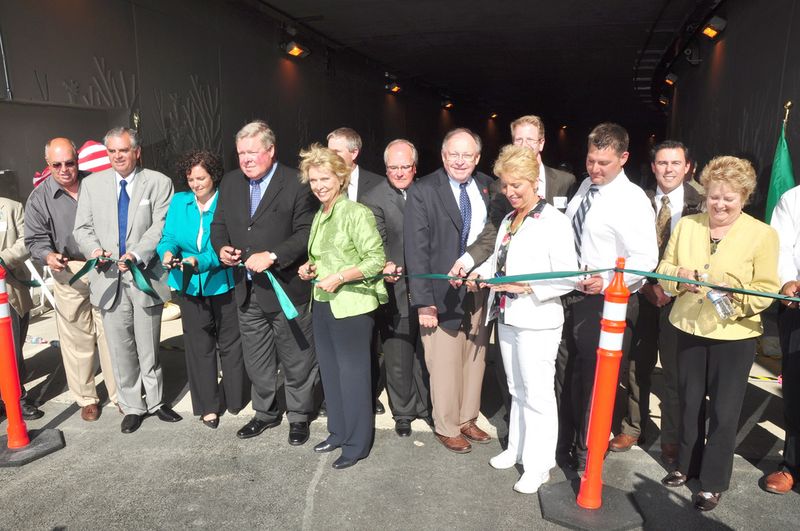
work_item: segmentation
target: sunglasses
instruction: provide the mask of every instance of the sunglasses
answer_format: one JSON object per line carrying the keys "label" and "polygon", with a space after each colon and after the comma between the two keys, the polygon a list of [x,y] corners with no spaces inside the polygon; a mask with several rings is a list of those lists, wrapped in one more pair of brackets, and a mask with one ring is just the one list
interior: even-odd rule
{"label": "sunglasses", "polygon": [[61,169],[62,165],[66,168],[72,168],[76,166],[76,161],[72,160],[68,161],[62,162],[54,162],[50,163],[51,167],[57,170]]}

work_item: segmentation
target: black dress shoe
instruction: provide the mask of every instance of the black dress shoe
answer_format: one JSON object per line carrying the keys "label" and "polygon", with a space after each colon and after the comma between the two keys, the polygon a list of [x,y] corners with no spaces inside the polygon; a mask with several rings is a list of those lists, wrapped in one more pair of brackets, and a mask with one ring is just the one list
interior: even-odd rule
{"label": "black dress shoe", "polygon": [[694,506],[697,510],[704,511],[710,511],[717,507],[719,503],[721,497],[721,493],[716,493],[702,492],[702,491],[697,494]]}
{"label": "black dress shoe", "polygon": [[398,419],[395,424],[395,430],[398,436],[403,437],[408,437],[411,435],[412,431],[411,425],[411,421],[407,419]]}
{"label": "black dress shoe", "polygon": [[687,476],[676,470],[671,472],[661,480],[662,484],[669,487],[679,487],[685,484],[689,478]]}
{"label": "black dress shoe", "polygon": [[31,404],[24,403],[20,405],[23,419],[28,420],[35,420],[40,418],[44,416],[44,412],[39,409]]}
{"label": "black dress shoe", "polygon": [[294,422],[290,423],[288,439],[289,444],[295,446],[303,445],[309,439],[310,431],[308,422]]}
{"label": "black dress shoe", "polygon": [[332,468],[337,469],[341,469],[348,468],[354,465],[358,462],[358,459],[349,458],[343,457],[345,456],[341,456],[335,460],[332,464]]}
{"label": "black dress shoe", "polygon": [[314,452],[319,453],[327,453],[332,451],[340,447],[340,446],[329,442],[326,440],[314,446]]}
{"label": "black dress shoe", "polygon": [[385,412],[385,408],[383,404],[382,404],[380,400],[376,400],[374,408],[374,413],[377,414],[384,414]]}
{"label": "black dress shoe", "polygon": [[219,424],[219,417],[215,417],[211,419],[203,419],[201,416],[201,420],[204,425],[212,429],[217,429],[217,428]]}
{"label": "black dress shoe", "polygon": [[121,432],[127,434],[135,432],[140,426],[142,421],[142,416],[135,414],[129,414],[125,415],[121,423]]}
{"label": "black dress shoe", "polygon": [[167,406],[162,406],[156,410],[156,417],[165,422],[177,422],[184,419],[174,411],[173,411],[171,407]]}
{"label": "black dress shoe", "polygon": [[254,418],[243,427],[237,431],[237,437],[241,439],[245,439],[257,436],[259,435],[267,429],[273,428],[281,424],[281,419],[268,422],[255,418]]}

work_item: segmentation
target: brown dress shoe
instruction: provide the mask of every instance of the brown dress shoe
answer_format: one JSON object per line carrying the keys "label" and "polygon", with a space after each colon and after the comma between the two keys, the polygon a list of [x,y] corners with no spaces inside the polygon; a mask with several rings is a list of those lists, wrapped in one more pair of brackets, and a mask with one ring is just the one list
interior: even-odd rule
{"label": "brown dress shoe", "polygon": [[661,457],[662,461],[666,464],[673,464],[677,462],[678,457],[679,445],[672,443],[661,443]]}
{"label": "brown dress shoe", "polygon": [[764,487],[766,491],[777,494],[785,494],[794,488],[794,479],[790,472],[782,471],[777,471],[766,476],[764,483]]}
{"label": "brown dress shoe", "polygon": [[624,452],[629,450],[632,446],[638,442],[638,437],[636,437],[622,433],[620,433],[612,439],[609,443],[609,450],[613,452]]}
{"label": "brown dress shoe", "polygon": [[434,433],[443,446],[449,450],[456,453],[466,453],[470,452],[472,448],[470,443],[463,436],[453,437],[449,437],[436,433]]}
{"label": "brown dress shoe", "polygon": [[462,435],[471,441],[482,444],[487,443],[491,440],[491,437],[477,426],[474,421],[471,421],[461,427],[461,431]]}
{"label": "brown dress shoe", "polygon": [[84,421],[95,421],[99,418],[100,414],[100,410],[97,404],[89,404],[81,408],[81,416]]}

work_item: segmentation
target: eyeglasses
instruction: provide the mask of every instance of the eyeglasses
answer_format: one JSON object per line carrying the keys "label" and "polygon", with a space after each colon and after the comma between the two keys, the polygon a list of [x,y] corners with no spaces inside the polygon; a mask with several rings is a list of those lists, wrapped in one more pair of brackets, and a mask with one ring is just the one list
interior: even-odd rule
{"label": "eyeglasses", "polygon": [[395,172],[399,171],[406,172],[410,170],[415,166],[412,165],[403,165],[399,166],[386,166],[387,170],[391,172]]}
{"label": "eyeglasses", "polygon": [[72,160],[68,160],[70,161],[58,162],[51,162],[50,165],[52,168],[57,170],[61,169],[62,165],[66,168],[72,168],[76,166],[76,161]]}
{"label": "eyeglasses", "polygon": [[476,155],[473,153],[446,153],[446,158],[451,161],[473,161]]}

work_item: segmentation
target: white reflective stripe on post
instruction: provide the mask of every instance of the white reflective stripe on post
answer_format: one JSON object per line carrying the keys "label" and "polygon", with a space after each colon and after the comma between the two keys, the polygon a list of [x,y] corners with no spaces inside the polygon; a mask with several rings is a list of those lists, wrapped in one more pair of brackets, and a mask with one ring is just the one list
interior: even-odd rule
{"label": "white reflective stripe on post", "polygon": [[603,307],[602,318],[607,320],[624,322],[626,319],[627,307],[627,303],[618,303],[610,302],[606,300]]}
{"label": "white reflective stripe on post", "polygon": [[599,348],[609,351],[621,351],[623,342],[624,333],[606,332],[608,331],[601,330],[599,342]]}
{"label": "white reflective stripe on post", "polygon": [[3,279],[0,279],[0,293],[7,293],[6,281],[4,277]]}
{"label": "white reflective stripe on post", "polygon": [[0,304],[0,318],[6,318],[10,317],[10,305],[6,303],[4,304]]}

